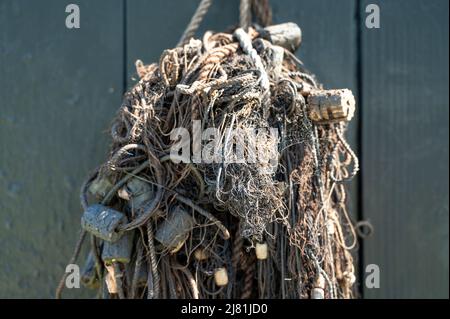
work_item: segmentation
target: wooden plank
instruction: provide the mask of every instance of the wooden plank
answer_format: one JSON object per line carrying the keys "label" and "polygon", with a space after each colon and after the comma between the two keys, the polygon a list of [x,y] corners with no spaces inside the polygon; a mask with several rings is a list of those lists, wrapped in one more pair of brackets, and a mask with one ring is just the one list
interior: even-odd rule
{"label": "wooden plank", "polygon": [[[379,289],[365,289],[365,298],[448,298],[448,213],[448,147],[449,143],[448,46],[448,0],[425,1],[415,0],[398,0],[394,1],[376,1],[380,8],[381,29],[367,29],[361,23],[363,74],[362,78],[363,94],[362,130],[363,214],[375,227],[375,234],[365,242],[365,264],[378,264],[381,272]],[[364,23],[366,5],[375,2],[366,0],[361,5],[362,23]]]}
{"label": "wooden plank", "polygon": [[[77,0],[81,13],[81,28],[69,30],[65,25],[66,16],[65,9],[68,2],[56,0],[37,1],[25,0],[19,1],[5,0],[0,2],[0,98],[1,102],[0,123],[0,239],[1,248],[0,269],[0,298],[53,298],[56,285],[65,268],[76,240],[80,219],[79,188],[86,174],[106,157],[108,141],[105,131],[121,101],[123,81],[123,13],[122,0]],[[75,289],[67,296],[79,296],[84,294],[79,290]]]}

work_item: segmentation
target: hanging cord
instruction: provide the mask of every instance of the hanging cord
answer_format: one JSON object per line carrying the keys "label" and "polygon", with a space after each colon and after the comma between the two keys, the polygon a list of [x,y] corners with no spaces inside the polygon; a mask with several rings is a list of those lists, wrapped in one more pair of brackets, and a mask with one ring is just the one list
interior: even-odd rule
{"label": "hanging cord", "polygon": [[250,57],[258,71],[259,71],[261,75],[260,79],[260,83],[264,96],[270,92],[270,82],[265,68],[260,57],[257,52],[253,47],[251,37],[241,28],[235,29],[234,35],[238,40],[241,47],[245,54],[246,54]]}
{"label": "hanging cord", "polygon": [[[353,169],[349,176],[340,179],[336,178],[335,173],[331,169],[330,179],[334,182],[339,183],[348,182],[352,180],[359,170],[359,160],[358,158],[348,143],[345,139],[343,135],[343,128],[344,127],[340,126],[336,128],[336,134],[340,143],[341,143],[348,155],[353,161]],[[330,164],[339,160],[338,155],[338,149],[339,143],[337,143],[330,157]]]}
{"label": "hanging cord", "polygon": [[239,7],[240,13],[240,27],[246,31],[247,31],[251,24],[252,17],[251,16],[251,0],[241,0],[240,3],[240,9]]}
{"label": "hanging cord", "polygon": [[148,290],[147,299],[160,299],[160,277],[158,272],[158,268],[156,255],[156,251],[154,245],[154,232],[152,222],[150,219],[147,223],[147,228],[148,246],[149,250],[148,254],[149,272],[149,277],[151,276],[153,283],[153,291],[151,291],[149,286]]}
{"label": "hanging cord", "polygon": [[272,12],[269,0],[252,0],[252,9],[253,13],[256,17],[259,24],[264,27],[268,26],[272,24]]}
{"label": "hanging cord", "polygon": [[250,255],[248,255],[244,264],[244,284],[242,290],[241,299],[250,299],[254,290],[253,287],[254,276],[256,265],[256,259],[254,254]]}
{"label": "hanging cord", "polygon": [[[77,258],[81,250],[81,248],[87,234],[87,233],[84,229],[82,229],[78,240],[75,247],[74,252],[68,264],[75,264]],[[65,286],[67,277],[68,277],[68,273],[66,272],[65,272],[59,283],[55,294],[55,298],[57,299],[61,299],[62,292]]]}
{"label": "hanging cord", "polygon": [[200,25],[203,19],[212,3],[212,0],[202,0],[199,5],[196,11],[191,19],[182,36],[177,45],[177,47],[179,47],[187,43],[194,36]]}

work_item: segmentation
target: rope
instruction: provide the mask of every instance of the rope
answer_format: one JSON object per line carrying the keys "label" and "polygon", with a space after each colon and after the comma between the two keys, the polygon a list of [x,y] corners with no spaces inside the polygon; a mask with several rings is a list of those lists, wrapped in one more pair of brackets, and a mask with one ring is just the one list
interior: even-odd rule
{"label": "rope", "polygon": [[222,237],[226,240],[230,238],[230,234],[228,230],[220,221],[220,220],[204,209],[197,205],[189,199],[182,196],[178,194],[176,194],[176,199],[182,203],[189,206],[196,211],[211,221],[222,232]]}
{"label": "rope", "polygon": [[[358,172],[359,170],[359,160],[349,144],[348,143],[343,136],[342,128],[337,128],[336,130],[336,134],[340,143],[342,144],[345,150],[353,161],[353,168],[351,173],[350,173],[348,177],[337,179],[332,170],[330,172],[330,178],[333,182],[340,183],[347,182],[351,181]],[[333,154],[331,157],[334,161],[338,161],[337,149],[339,145],[340,144],[336,144],[335,149],[332,154]]]}
{"label": "rope", "polygon": [[240,27],[245,30],[248,30],[251,24],[251,1],[249,0],[241,0],[240,3]]}
{"label": "rope", "polygon": [[[239,264],[243,256],[242,251],[244,241],[243,238],[240,233],[240,223],[239,221],[235,235],[234,242],[233,240],[232,255],[232,263],[233,275],[234,289],[237,289],[239,285],[238,284],[236,280],[238,269]],[[235,293],[235,299],[237,296],[235,291]]]}
{"label": "rope", "polygon": [[[69,262],[69,264],[74,264],[79,254],[84,240],[86,236],[87,232],[83,229],[81,232],[72,256]],[[56,299],[61,299],[62,292],[65,286],[65,282],[69,273],[65,272],[58,285],[55,296]]]}
{"label": "rope", "polygon": [[255,66],[261,74],[260,80],[260,84],[264,94],[269,93],[270,86],[270,82],[265,68],[260,57],[255,49],[253,48],[251,39],[249,35],[241,28],[235,29],[234,35],[238,40],[243,51],[248,55],[249,55]]}
{"label": "rope", "polygon": [[272,24],[272,11],[269,2],[269,0],[252,0],[252,10],[258,20],[259,23],[264,27]]}
{"label": "rope", "polygon": [[185,275],[187,278],[192,291],[192,298],[195,299],[199,299],[199,292],[197,283],[195,279],[191,273],[185,268],[181,268],[181,270]]}
{"label": "rope", "polygon": [[149,246],[149,261],[150,267],[149,276],[152,275],[153,285],[153,295],[151,294],[149,288],[148,299],[152,298],[156,299],[160,298],[160,277],[158,271],[156,254],[154,245],[154,241],[152,221],[148,221],[147,224],[148,248]]}
{"label": "rope", "polygon": [[245,270],[243,291],[241,297],[241,299],[250,299],[251,296],[253,291],[253,283],[255,267],[255,259],[253,254],[252,257],[248,256]]}
{"label": "rope", "polygon": [[143,246],[141,240],[138,240],[136,248],[137,252],[135,266],[132,282],[131,287],[130,299],[135,299],[137,288],[138,286],[139,274],[141,270],[142,266],[143,250]]}
{"label": "rope", "polygon": [[202,0],[199,5],[196,11],[190,21],[184,32],[177,45],[177,47],[179,47],[187,43],[194,36],[200,25],[203,19],[212,3],[212,0]]}

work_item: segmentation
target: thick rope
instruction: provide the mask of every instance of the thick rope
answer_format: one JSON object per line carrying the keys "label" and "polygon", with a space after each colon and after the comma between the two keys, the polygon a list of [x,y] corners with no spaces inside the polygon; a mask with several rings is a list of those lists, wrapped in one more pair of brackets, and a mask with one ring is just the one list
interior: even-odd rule
{"label": "thick rope", "polygon": [[153,295],[149,289],[147,297],[149,299],[156,299],[160,298],[160,277],[158,272],[157,261],[156,253],[154,245],[154,232],[152,224],[152,221],[147,221],[147,225],[148,248],[149,248],[148,258],[150,269],[149,274],[152,278],[153,284]]}
{"label": "thick rope", "polygon": [[253,289],[253,283],[255,268],[256,265],[254,255],[252,255],[247,257],[247,260],[245,268],[243,293],[242,291],[241,299],[250,299],[252,295]]}
{"label": "thick rope", "polygon": [[240,262],[242,257],[243,239],[239,232],[240,232],[239,227],[238,228],[233,243],[232,265],[235,272],[236,273],[238,268],[239,262]]}
{"label": "thick rope", "polygon": [[190,21],[184,32],[177,45],[177,47],[179,47],[187,43],[194,36],[200,25],[203,19],[212,3],[212,0],[202,0],[199,5],[196,11]]}
{"label": "thick rope", "polygon": [[241,28],[235,29],[234,35],[238,40],[243,51],[248,55],[249,55],[255,66],[261,74],[260,83],[262,89],[265,95],[269,91],[270,87],[270,82],[265,68],[260,57],[257,52],[253,47],[251,37]]}
{"label": "thick rope", "polygon": [[240,27],[245,30],[248,30],[251,24],[251,0],[241,0],[240,3]]}
{"label": "thick rope", "polygon": [[272,11],[269,2],[269,0],[252,0],[252,10],[258,21],[263,27],[268,26],[272,24]]}
{"label": "thick rope", "polygon": [[192,298],[195,299],[199,299],[199,294],[198,285],[195,279],[189,270],[183,267],[181,270],[185,275],[187,278],[192,291]]}

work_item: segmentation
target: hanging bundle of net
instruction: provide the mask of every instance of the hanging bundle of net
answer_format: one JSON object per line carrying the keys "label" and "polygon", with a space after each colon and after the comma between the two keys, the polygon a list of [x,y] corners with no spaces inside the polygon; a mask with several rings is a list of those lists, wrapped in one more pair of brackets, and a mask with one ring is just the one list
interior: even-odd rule
{"label": "hanging bundle of net", "polygon": [[[101,298],[352,298],[355,275],[351,251],[355,244],[355,234],[346,209],[346,184],[358,171],[358,160],[343,137],[356,103],[350,90],[325,90],[294,55],[301,42],[301,29],[294,23],[271,25],[271,14],[267,1],[241,1],[240,26],[228,32],[206,32],[201,40],[192,38],[211,1],[203,0],[177,47],[163,51],[158,63],[145,65],[139,60],[136,65],[140,81],[126,94],[111,128],[112,145],[107,161],[92,173],[82,187],[81,200],[84,209],[81,235],[70,263],[75,262],[85,237],[89,235],[91,247],[80,279],[88,287],[97,289]],[[58,298],[64,285],[64,277],[57,291]],[[251,11],[256,15],[255,23],[251,23]]]}

